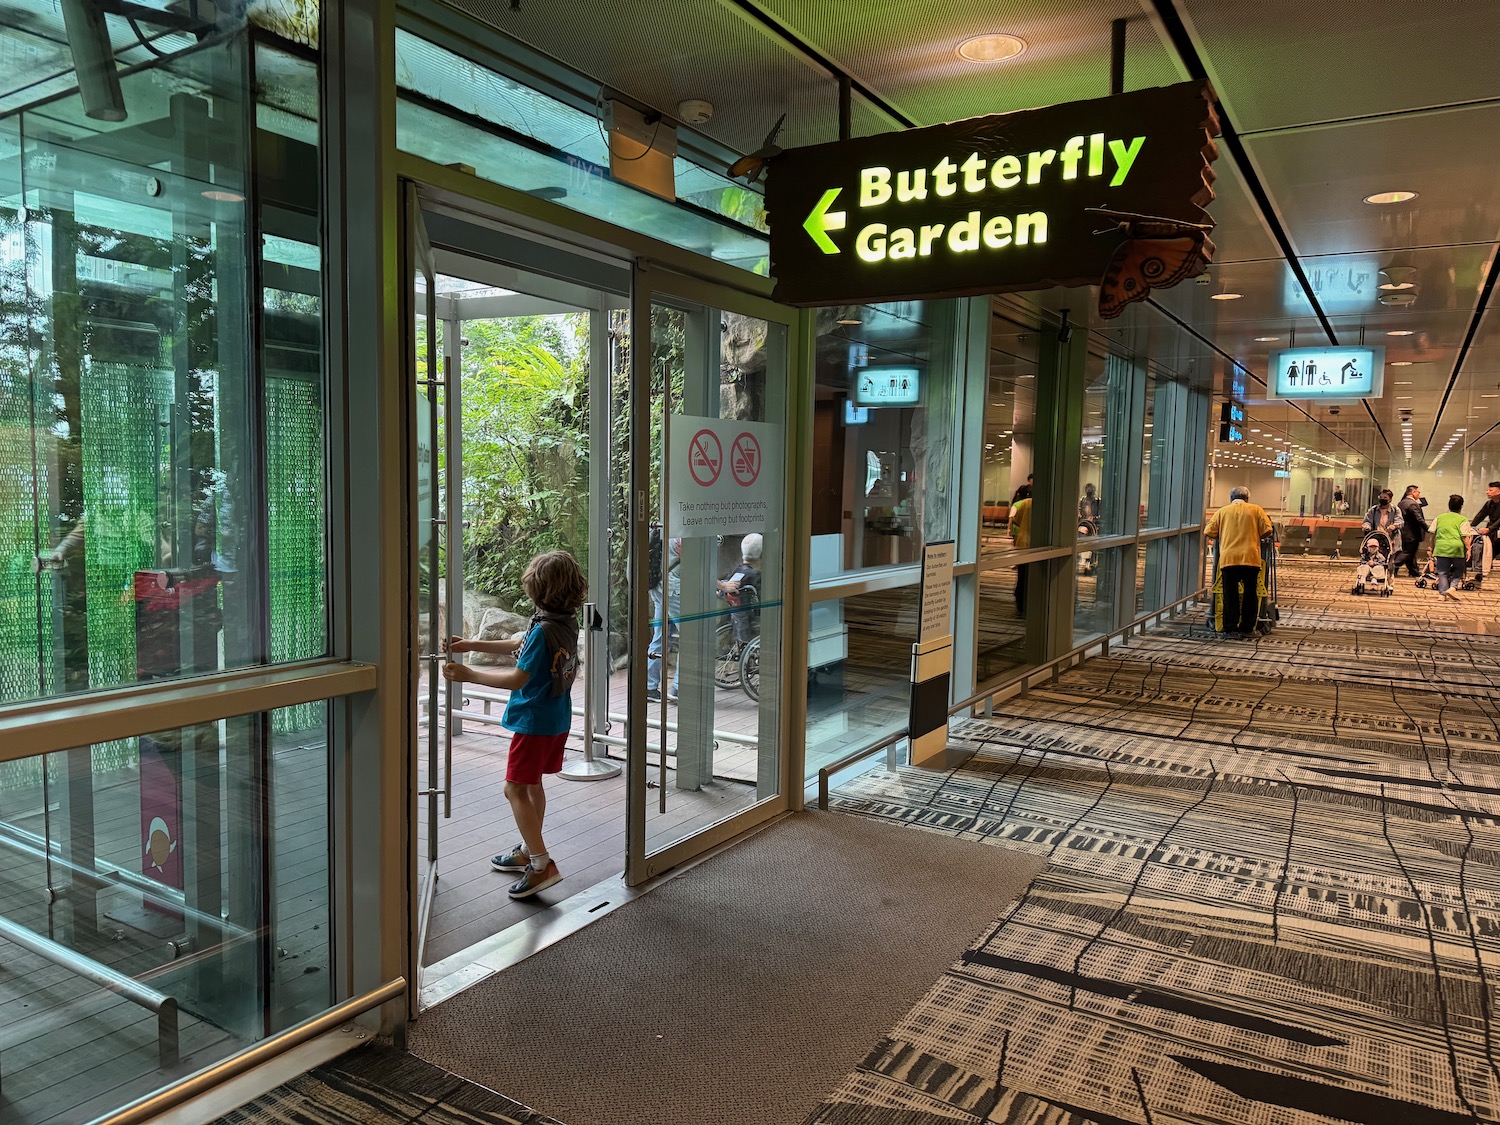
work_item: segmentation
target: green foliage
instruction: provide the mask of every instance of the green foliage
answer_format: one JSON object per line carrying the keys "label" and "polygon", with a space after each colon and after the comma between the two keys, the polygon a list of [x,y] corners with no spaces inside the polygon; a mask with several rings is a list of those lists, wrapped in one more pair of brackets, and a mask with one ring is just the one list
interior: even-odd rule
{"label": "green foliage", "polygon": [[465,583],[516,608],[528,604],[519,581],[531,557],[545,550],[569,550],[585,569],[588,565],[589,458],[588,437],[588,316],[580,313],[466,322],[463,371],[464,499],[466,520]]}

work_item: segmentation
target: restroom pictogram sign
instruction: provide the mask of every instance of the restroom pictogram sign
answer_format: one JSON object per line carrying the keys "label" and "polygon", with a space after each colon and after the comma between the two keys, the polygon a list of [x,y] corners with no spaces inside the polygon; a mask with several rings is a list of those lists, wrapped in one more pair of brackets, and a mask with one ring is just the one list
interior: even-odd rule
{"label": "restroom pictogram sign", "polygon": [[781,475],[764,471],[768,463],[774,465],[782,455],[782,427],[766,423],[703,417],[674,418],[668,449],[667,520],[671,536],[680,537],[773,532],[781,528]]}

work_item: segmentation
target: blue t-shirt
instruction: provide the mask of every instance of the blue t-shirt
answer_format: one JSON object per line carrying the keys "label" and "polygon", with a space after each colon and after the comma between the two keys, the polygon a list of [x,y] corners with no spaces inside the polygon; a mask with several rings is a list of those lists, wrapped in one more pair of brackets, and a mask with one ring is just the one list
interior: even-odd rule
{"label": "blue t-shirt", "polygon": [[554,697],[552,663],[554,655],[549,649],[544,628],[534,623],[527,634],[517,658],[517,667],[530,674],[522,687],[512,690],[502,721],[506,728],[516,733],[546,735],[566,734],[571,728],[571,692]]}

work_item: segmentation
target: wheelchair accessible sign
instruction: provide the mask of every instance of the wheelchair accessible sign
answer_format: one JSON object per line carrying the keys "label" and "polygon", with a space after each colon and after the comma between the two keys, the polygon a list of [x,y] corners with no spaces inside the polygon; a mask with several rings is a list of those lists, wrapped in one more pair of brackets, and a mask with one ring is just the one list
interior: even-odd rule
{"label": "wheelchair accessible sign", "polygon": [[779,521],[779,469],[770,468],[781,464],[781,428],[772,424],[690,416],[673,417],[669,453],[670,501],[667,526],[671,537],[691,538],[700,536],[764,532]]}

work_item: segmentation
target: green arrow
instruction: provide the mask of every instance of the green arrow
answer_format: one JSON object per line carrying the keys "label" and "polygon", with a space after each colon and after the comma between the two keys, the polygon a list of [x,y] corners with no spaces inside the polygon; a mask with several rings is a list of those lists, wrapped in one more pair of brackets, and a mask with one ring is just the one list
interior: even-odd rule
{"label": "green arrow", "polygon": [[825,254],[839,254],[841,249],[824,233],[829,230],[843,230],[846,224],[846,213],[841,211],[829,213],[827,209],[831,206],[842,190],[835,188],[826,191],[803,224],[810,236]]}

